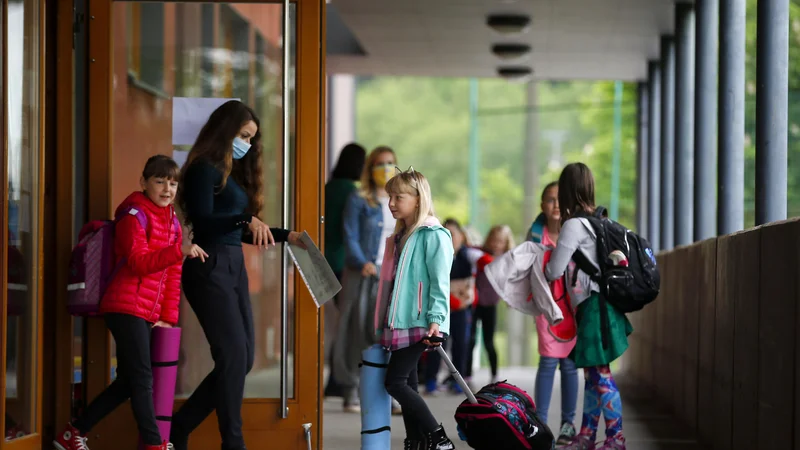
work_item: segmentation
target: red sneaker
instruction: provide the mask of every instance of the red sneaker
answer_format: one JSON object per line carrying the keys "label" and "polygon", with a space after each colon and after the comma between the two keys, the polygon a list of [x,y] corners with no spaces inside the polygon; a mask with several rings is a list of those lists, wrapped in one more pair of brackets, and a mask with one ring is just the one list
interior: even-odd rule
{"label": "red sneaker", "polygon": [[165,441],[162,444],[154,446],[150,445],[146,445],[145,448],[147,450],[173,450],[174,448],[172,444]]}
{"label": "red sneaker", "polygon": [[87,438],[81,435],[80,431],[70,424],[65,427],[65,428],[56,438],[53,443],[56,449],[61,450],[89,450],[87,443]]}

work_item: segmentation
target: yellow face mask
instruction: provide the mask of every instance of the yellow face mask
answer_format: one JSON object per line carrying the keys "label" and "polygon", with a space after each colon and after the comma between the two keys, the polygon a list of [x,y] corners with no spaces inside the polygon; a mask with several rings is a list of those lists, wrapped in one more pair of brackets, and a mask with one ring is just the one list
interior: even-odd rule
{"label": "yellow face mask", "polygon": [[396,174],[396,169],[394,165],[388,164],[376,166],[372,167],[372,177],[377,186],[377,187],[381,188],[385,186],[391,178],[393,178]]}

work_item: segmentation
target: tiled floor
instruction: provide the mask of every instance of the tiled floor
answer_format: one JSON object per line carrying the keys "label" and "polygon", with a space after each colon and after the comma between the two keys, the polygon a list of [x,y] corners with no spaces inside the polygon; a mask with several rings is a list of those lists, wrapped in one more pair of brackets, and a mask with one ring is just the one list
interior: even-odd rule
{"label": "tiled floor", "polygon": [[[623,377],[621,384],[624,412],[624,428],[627,439],[627,450],[698,450],[702,448],[668,413],[657,407],[650,396],[646,393],[626,388]],[[358,450],[360,446],[360,414],[344,414],[341,407],[341,399],[329,399],[325,403],[323,446],[324,450]],[[464,397],[444,394],[434,398],[426,397],[428,403],[437,419],[442,422],[451,438],[457,437],[453,415],[456,407]],[[509,382],[525,389],[532,395],[535,377],[535,368],[507,368],[500,373],[501,378],[507,378]],[[560,418],[560,393],[559,380],[557,375],[549,415],[550,427],[558,429]],[[402,418],[392,417],[392,449],[401,450],[404,436]],[[488,383],[488,372],[482,371],[475,376],[476,385]],[[576,426],[579,426],[583,395],[579,395]],[[456,442],[457,449],[464,450],[469,448],[465,442]]]}

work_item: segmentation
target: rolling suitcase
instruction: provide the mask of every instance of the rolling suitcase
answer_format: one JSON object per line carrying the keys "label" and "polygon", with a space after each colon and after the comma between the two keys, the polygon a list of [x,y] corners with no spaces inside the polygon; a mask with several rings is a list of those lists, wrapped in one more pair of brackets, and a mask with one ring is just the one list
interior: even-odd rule
{"label": "rolling suitcase", "polygon": [[455,417],[458,427],[459,436],[474,450],[551,450],[555,448],[555,439],[549,427],[538,419],[534,401],[525,391],[504,381],[485,386],[476,395],[472,392],[442,347],[438,346],[436,350],[444,361],[453,377],[468,397],[456,409]]}

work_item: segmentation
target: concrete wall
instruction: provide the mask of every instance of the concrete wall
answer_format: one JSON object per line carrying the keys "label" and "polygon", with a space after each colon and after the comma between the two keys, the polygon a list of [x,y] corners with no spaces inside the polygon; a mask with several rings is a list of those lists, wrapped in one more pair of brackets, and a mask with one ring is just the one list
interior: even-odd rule
{"label": "concrete wall", "polygon": [[714,449],[800,449],[800,371],[794,369],[800,347],[798,295],[800,291],[800,219],[772,224],[735,234],[709,240],[660,254],[658,258],[662,277],[661,294],[657,300],[642,311],[630,316],[635,329],[630,339],[631,347],[624,357],[624,366],[629,376],[655,392],[691,430],[695,431],[702,442]]}

